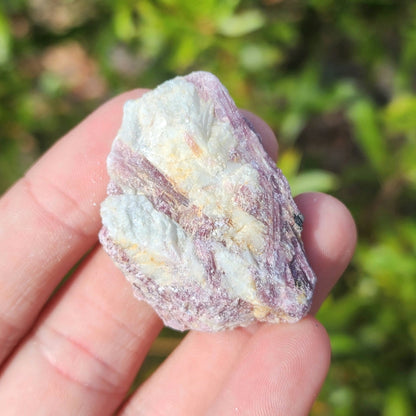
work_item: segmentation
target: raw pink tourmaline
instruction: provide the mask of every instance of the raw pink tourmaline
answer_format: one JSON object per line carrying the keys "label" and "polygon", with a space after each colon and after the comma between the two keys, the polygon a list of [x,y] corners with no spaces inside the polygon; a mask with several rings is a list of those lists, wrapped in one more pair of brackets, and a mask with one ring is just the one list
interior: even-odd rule
{"label": "raw pink tourmaline", "polygon": [[196,72],[166,82],[140,98],[125,104],[123,122],[107,160],[109,177],[108,196],[100,208],[103,224],[99,237],[103,247],[133,286],[135,295],[152,306],[168,326],[181,330],[190,329],[214,331],[248,325],[256,321],[277,322],[296,322],[309,311],[316,278],[306,259],[301,239],[303,218],[292,198],[287,180],[264,150],[260,138],[236,107],[227,91],[214,75],[204,72]]}

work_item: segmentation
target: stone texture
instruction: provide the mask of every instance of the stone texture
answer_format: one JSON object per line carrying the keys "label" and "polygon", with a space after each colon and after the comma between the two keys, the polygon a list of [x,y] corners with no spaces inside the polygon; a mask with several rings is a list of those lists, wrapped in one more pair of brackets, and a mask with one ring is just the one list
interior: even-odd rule
{"label": "stone texture", "polygon": [[263,148],[259,137],[240,113],[226,90],[214,75],[203,72],[195,72],[166,82],[137,100],[125,103],[123,122],[107,160],[109,177],[108,196],[101,206],[103,226],[99,237],[104,248],[132,285],[136,296],[152,305],[167,326],[181,330],[190,329],[214,331],[248,325],[256,321],[279,322],[294,322],[302,318],[309,310],[316,278],[307,261],[301,240],[303,218],[291,196],[287,181]]}

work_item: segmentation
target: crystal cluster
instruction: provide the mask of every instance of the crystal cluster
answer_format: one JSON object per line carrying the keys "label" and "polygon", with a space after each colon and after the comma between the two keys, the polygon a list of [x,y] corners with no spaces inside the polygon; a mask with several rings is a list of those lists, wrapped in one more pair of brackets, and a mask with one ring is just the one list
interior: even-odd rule
{"label": "crystal cluster", "polygon": [[294,322],[302,318],[309,310],[316,278],[306,259],[301,239],[302,216],[294,202],[286,179],[263,149],[260,138],[238,110],[225,88],[214,75],[204,72],[196,72],[167,81],[138,99],[125,104],[122,124],[107,160],[109,177],[108,196],[101,205],[102,226],[100,240],[104,248],[132,285],[136,296],[150,304],[168,326],[181,330],[190,329],[214,331],[248,325],[256,321],[279,322]]}

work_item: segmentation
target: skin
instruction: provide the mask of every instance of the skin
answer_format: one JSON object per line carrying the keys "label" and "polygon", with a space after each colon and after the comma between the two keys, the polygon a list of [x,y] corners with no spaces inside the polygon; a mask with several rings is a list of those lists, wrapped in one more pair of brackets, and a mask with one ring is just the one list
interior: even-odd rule
{"label": "skin", "polygon": [[[0,407],[3,415],[112,415],[157,415],[307,415],[326,376],[330,360],[330,347],[326,329],[311,315],[295,324],[262,324],[214,334],[191,332],[153,375],[126,401],[126,394],[162,324],[151,308],[133,297],[130,285],[97,243],[97,234],[100,228],[99,204],[105,197],[107,178],[105,160],[121,122],[122,106],[126,99],[139,97],[145,90],[135,90],[116,97],[101,107],[54,145],[0,200]],[[296,201],[305,218],[303,237],[308,258],[318,277],[312,313],[316,311],[346,267],[353,253],[356,240],[355,224],[342,202],[324,194],[308,193],[297,196]],[[263,138],[263,144],[272,157],[277,158],[277,142],[270,128],[259,117],[243,112]],[[51,295],[67,272],[80,260],[80,265],[68,281],[51,300]]]}

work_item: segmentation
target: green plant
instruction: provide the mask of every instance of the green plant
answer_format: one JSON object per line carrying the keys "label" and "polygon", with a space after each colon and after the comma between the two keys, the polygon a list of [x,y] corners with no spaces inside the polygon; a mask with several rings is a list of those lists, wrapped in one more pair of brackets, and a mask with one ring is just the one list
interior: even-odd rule
{"label": "green plant", "polygon": [[[3,1],[0,11],[0,187],[2,191],[23,174],[30,164],[59,137],[100,103],[118,92],[138,86],[152,87],[172,76],[198,69],[214,72],[220,77],[240,106],[254,111],[271,125],[279,140],[280,166],[288,177],[295,193],[310,190],[330,192],[344,201],[354,214],[359,232],[359,245],[351,266],[321,309],[318,317],[328,329],[333,347],[333,363],[323,390],[312,411],[312,415],[408,415],[416,412],[416,307],[416,217],[416,77],[416,4],[410,0],[363,0],[345,1],[323,0],[292,1],[254,0],[158,0],[80,1],[64,2],[65,19],[57,21],[58,2],[43,0],[50,9],[36,9],[38,1]],[[146,366],[146,376],[151,370],[151,360],[159,362],[163,357],[155,353]]]}

